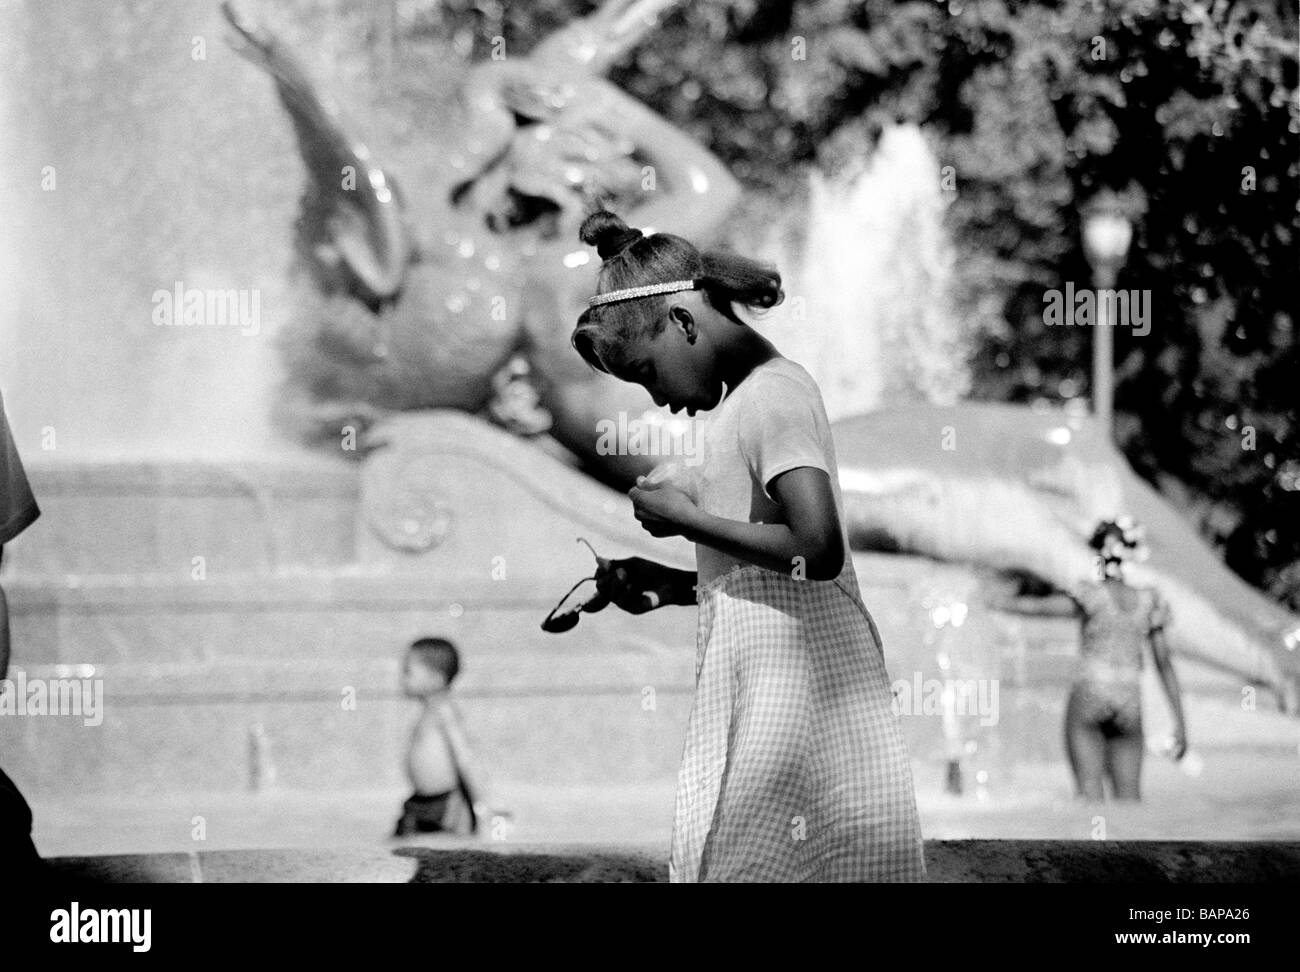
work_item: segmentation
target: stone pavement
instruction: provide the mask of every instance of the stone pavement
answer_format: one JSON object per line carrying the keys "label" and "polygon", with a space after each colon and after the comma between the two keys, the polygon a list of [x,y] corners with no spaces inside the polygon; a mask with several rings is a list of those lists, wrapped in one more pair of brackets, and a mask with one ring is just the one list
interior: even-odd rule
{"label": "stone pavement", "polygon": [[[391,849],[273,850],[216,851],[55,859],[50,863],[58,878],[97,883],[657,883],[667,881],[666,855],[652,848],[587,846],[486,844],[458,839],[431,845],[409,845]],[[1097,841],[928,841],[926,850],[931,883],[1092,883],[1115,882],[1185,883],[1300,882],[1300,843]]]}

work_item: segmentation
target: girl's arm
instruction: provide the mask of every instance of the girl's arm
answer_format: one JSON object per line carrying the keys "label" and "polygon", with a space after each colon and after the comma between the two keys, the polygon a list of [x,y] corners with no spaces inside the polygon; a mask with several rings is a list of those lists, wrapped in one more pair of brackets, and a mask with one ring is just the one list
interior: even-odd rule
{"label": "girl's arm", "polygon": [[695,587],[697,583],[697,573],[671,567],[638,557],[600,562],[596,576],[597,591],[608,600],[629,613],[638,614],[667,605],[692,606],[696,604]]}
{"label": "girl's arm", "polygon": [[664,568],[670,572],[668,583],[668,597],[664,603],[680,606],[693,606],[697,604],[696,589],[698,582],[698,571],[690,571],[673,568]]}
{"label": "girl's arm", "polygon": [[1088,616],[1092,611],[1089,606],[1096,588],[1096,582],[1086,578],[1080,580],[1070,587],[1056,589],[1053,593],[1039,597],[1018,594],[990,593],[985,596],[986,605],[995,609],[1028,615],[1047,616],[1065,616],[1069,614]]}
{"label": "girl's arm", "polygon": [[838,576],[844,565],[845,547],[830,478],[824,470],[811,467],[796,467],[771,478],[767,490],[783,511],[785,523],[749,523],[722,518],[701,511],[685,494],[673,487],[646,482],[630,491],[638,518],[652,535],[665,536],[676,534],[766,568],[805,579],[830,580]]}
{"label": "girl's arm", "polygon": [[1169,702],[1174,720],[1174,747],[1171,755],[1176,760],[1182,758],[1187,749],[1186,726],[1179,682],[1171,660],[1170,652],[1162,629],[1155,629],[1150,633],[1150,637],[1155,664],[1164,690]]}
{"label": "girl's arm", "polygon": [[1076,591],[1066,590],[1058,590],[1042,596],[1018,594],[1009,594],[999,591],[986,591],[982,594],[985,605],[992,609],[1030,616],[1069,617],[1083,613],[1083,605]]}

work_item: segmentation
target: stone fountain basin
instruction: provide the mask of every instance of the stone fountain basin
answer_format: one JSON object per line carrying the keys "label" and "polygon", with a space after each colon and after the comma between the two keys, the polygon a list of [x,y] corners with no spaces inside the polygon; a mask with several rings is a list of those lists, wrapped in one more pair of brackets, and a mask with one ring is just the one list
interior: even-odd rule
{"label": "stone fountain basin", "polygon": [[[695,616],[690,609],[666,609],[641,618],[607,610],[560,637],[539,631],[540,620],[572,582],[593,570],[591,555],[573,539],[586,536],[604,555],[680,560],[681,548],[650,539],[635,524],[627,497],[592,480],[559,458],[467,415],[405,416],[393,447],[361,463],[295,452],[273,461],[126,460],[95,463],[36,457],[30,471],[46,515],[6,551],[4,567],[14,634],[13,668],[29,677],[102,679],[106,714],[97,727],[68,716],[0,719],[5,768],[36,802],[115,794],[239,793],[270,781],[299,791],[401,787],[401,757],[415,708],[397,692],[400,651],[414,637],[431,633],[456,639],[465,657],[457,692],[484,763],[502,780],[529,786],[670,784],[676,773],[692,694]],[[996,726],[963,715],[964,769],[994,792],[1012,790],[1018,765],[1061,764],[1060,719],[1077,644],[1077,622],[1067,616],[1030,618],[995,611],[980,601],[980,578],[971,568],[910,556],[861,553],[854,558],[863,593],[883,635],[890,675],[910,684],[940,676],[939,656],[951,656],[953,676],[998,681],[1001,707]],[[1295,732],[1258,712],[1242,710],[1237,680],[1186,664],[1179,671],[1190,700],[1194,744],[1295,749]],[[920,711],[903,722],[922,776],[942,774],[947,756],[940,714]],[[961,630],[935,628],[927,602],[935,596],[967,600],[969,612]],[[1163,704],[1149,682],[1150,732],[1162,732]],[[408,519],[419,543],[403,545]]]}

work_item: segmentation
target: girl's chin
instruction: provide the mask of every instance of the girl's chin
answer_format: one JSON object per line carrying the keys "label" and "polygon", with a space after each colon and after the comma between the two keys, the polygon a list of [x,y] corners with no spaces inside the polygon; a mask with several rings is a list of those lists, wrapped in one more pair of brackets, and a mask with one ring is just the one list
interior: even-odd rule
{"label": "girl's chin", "polygon": [[678,406],[673,409],[674,414],[685,413],[689,418],[700,412],[707,412],[717,407],[723,396],[723,390],[719,387],[709,398]]}

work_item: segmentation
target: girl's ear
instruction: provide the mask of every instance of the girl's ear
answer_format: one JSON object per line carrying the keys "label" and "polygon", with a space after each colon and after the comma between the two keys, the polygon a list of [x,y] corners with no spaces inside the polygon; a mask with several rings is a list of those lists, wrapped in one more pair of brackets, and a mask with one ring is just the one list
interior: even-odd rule
{"label": "girl's ear", "polygon": [[695,319],[689,310],[683,306],[675,304],[669,310],[669,320],[685,334],[689,343],[694,344],[697,338],[699,327]]}

